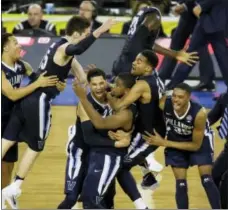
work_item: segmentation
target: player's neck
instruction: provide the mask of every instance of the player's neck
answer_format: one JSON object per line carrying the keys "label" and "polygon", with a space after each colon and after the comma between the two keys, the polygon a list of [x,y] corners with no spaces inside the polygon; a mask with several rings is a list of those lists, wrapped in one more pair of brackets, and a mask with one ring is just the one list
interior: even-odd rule
{"label": "player's neck", "polygon": [[146,72],[142,75],[144,76],[148,76],[152,75],[152,72]]}
{"label": "player's neck", "polygon": [[14,58],[13,60],[9,55],[8,55],[4,53],[2,56],[2,62],[13,68],[14,68],[15,64]]}
{"label": "player's neck", "polygon": [[189,102],[183,107],[184,108],[178,111],[175,112],[177,113],[179,117],[181,117],[186,114],[186,113],[189,108]]}
{"label": "player's neck", "polygon": [[104,97],[98,98],[92,93],[91,92],[92,97],[98,102],[101,104],[106,105],[107,104],[107,100],[106,95],[102,96]]}

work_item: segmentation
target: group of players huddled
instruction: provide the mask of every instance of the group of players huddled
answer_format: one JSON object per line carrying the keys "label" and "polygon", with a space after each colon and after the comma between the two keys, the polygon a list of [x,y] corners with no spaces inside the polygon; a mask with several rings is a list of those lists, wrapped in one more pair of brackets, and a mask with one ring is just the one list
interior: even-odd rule
{"label": "group of players huddled", "polygon": [[[158,63],[158,58],[154,51],[173,57],[180,61],[190,65],[196,62],[198,58],[196,53],[178,52],[163,48],[155,43],[161,22],[161,15],[158,9],[151,7],[146,7],[139,11],[132,21],[125,44],[119,56],[113,63],[113,80],[108,82],[104,71],[95,67],[90,69],[86,74],[75,56],[80,55],[88,49],[99,37],[117,22],[111,18],[94,31],[90,33],[90,24],[86,19],[74,15],[68,22],[66,28],[66,35],[51,45],[41,61],[38,71],[34,72],[28,63],[20,59],[20,52],[21,48],[13,34],[2,34],[2,143],[3,185],[2,196],[4,207],[7,202],[11,208],[18,209],[17,197],[21,194],[22,184],[39,155],[43,150],[49,133],[51,122],[51,102],[65,87],[69,71],[71,70],[76,79],[73,83],[73,90],[80,100],[77,109],[76,124],[69,128],[68,156],[66,169],[65,192],[65,198],[57,207],[61,209],[69,209],[73,207],[81,194],[83,208],[114,208],[115,186],[116,178],[124,191],[132,201],[137,209],[144,209],[148,208],[138,191],[135,180],[130,171],[132,167],[140,165],[144,173],[142,185],[143,189],[153,189],[157,182],[150,168],[158,172],[162,169],[158,167],[153,159],[153,152],[160,146],[165,147],[165,157],[166,165],[171,165],[176,181],[176,202],[178,208],[188,208],[187,179],[187,170],[189,166],[198,165],[201,180],[212,208],[220,209],[219,193],[211,177],[211,171],[213,159],[213,133],[209,126],[205,109],[197,103],[191,100],[191,89],[187,84],[181,83],[174,88],[171,96],[166,95],[165,86],[156,71]],[[27,147],[19,164],[14,180],[10,183],[14,163],[17,161],[18,142],[27,142]],[[30,79],[30,84],[24,87],[20,87],[22,79],[26,74]],[[86,94],[88,85],[90,89],[90,94]]]}

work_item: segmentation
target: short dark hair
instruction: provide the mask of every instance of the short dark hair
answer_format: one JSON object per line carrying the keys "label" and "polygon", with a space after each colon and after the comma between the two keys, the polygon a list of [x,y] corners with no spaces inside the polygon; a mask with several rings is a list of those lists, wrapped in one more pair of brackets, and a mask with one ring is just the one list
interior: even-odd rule
{"label": "short dark hair", "polygon": [[117,77],[123,82],[125,87],[128,88],[132,88],[136,82],[136,79],[132,74],[124,72],[125,73],[120,73]]}
{"label": "short dark hair", "polygon": [[175,88],[177,88],[181,89],[185,91],[189,94],[191,94],[192,90],[192,89],[188,84],[184,83],[181,83],[175,86]]}
{"label": "short dark hair", "polygon": [[152,6],[152,2],[149,0],[139,0],[141,1],[137,1],[134,6],[133,8],[132,17],[132,18],[138,13],[139,7],[143,4],[147,4],[148,6]]}
{"label": "short dark hair", "polygon": [[159,60],[157,55],[151,50],[145,50],[141,52],[142,55],[147,58],[148,63],[154,68],[156,68],[158,64]]}
{"label": "short dark hair", "polygon": [[74,32],[83,33],[85,30],[86,29],[90,26],[90,23],[86,18],[78,16],[73,16],[67,23],[66,30],[65,28],[66,35],[71,36]]}
{"label": "short dark hair", "polygon": [[90,82],[92,78],[96,77],[101,76],[105,79],[106,79],[106,75],[104,71],[98,68],[94,68],[94,69],[89,70],[87,74],[87,81]]}
{"label": "short dark hair", "polygon": [[14,35],[10,33],[3,33],[1,39],[1,53],[3,53],[4,48],[8,41],[9,41],[9,37],[12,37]]}

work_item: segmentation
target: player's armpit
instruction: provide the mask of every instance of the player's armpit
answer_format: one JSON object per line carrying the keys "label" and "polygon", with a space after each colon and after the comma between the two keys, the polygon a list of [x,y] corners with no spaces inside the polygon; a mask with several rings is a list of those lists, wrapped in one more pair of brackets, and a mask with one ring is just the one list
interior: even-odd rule
{"label": "player's armpit", "polygon": [[72,65],[71,65],[74,76],[78,78],[76,79],[78,79],[80,83],[85,83],[87,82],[86,78],[86,74],[83,68],[79,62],[78,62],[76,58],[75,57],[72,61]]}
{"label": "player's armpit", "polygon": [[33,69],[31,65],[27,62],[23,60],[24,61],[22,61],[25,66],[26,72],[24,73],[28,76],[29,76],[33,73]]}

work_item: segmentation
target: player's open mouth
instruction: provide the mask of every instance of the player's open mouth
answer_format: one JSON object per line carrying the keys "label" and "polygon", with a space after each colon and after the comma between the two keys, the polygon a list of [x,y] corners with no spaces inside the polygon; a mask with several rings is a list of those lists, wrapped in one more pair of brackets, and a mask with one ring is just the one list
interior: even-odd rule
{"label": "player's open mouth", "polygon": [[179,109],[181,106],[182,105],[178,104],[174,103],[174,107],[175,109]]}

